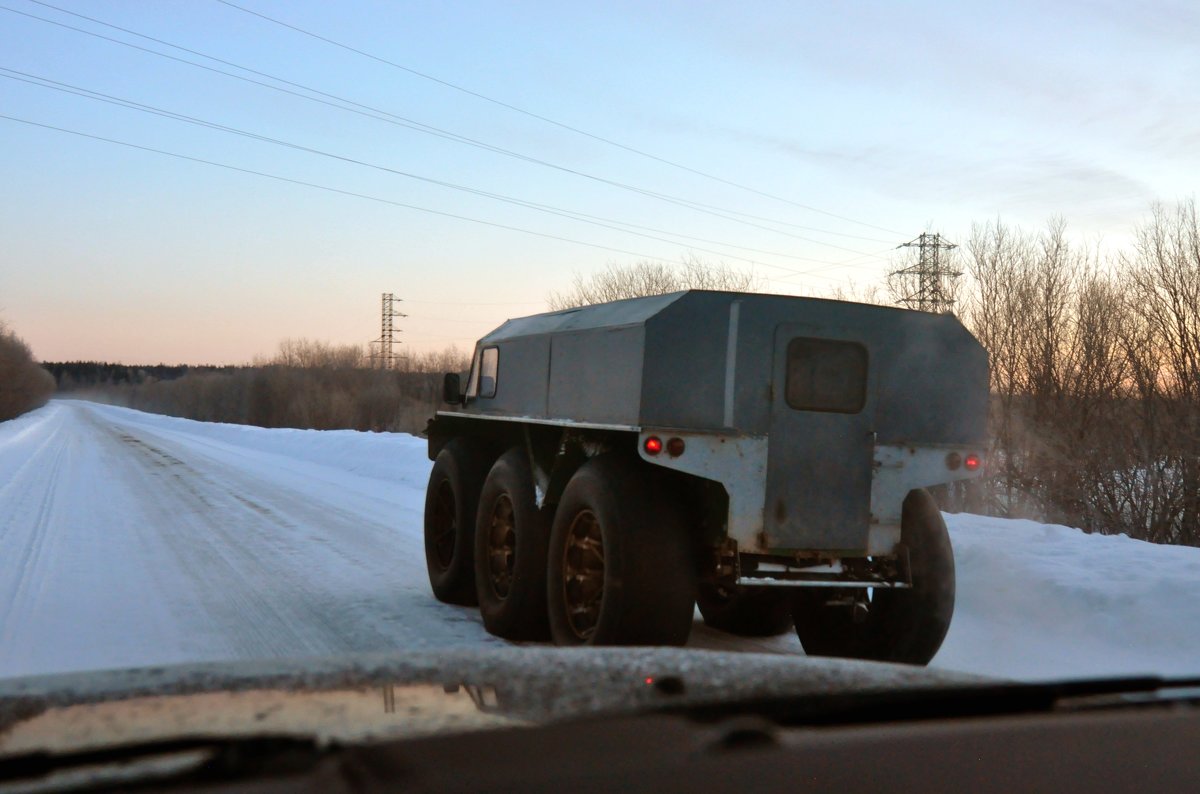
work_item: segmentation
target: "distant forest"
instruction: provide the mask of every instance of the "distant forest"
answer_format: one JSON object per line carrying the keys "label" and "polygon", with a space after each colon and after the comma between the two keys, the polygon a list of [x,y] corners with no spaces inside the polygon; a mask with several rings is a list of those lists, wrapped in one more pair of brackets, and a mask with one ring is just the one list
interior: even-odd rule
{"label": "distant forest", "polygon": [[138,366],[92,361],[74,361],[70,362],[42,362],[42,367],[52,375],[59,391],[74,391],[91,387],[126,384],[134,385],[158,381],[175,380],[189,373],[214,372],[226,372],[246,368],[233,366],[218,366],[158,365]]}
{"label": "distant forest", "polygon": [[100,362],[49,362],[42,365],[53,377],[59,394],[196,420],[248,424],[272,428],[347,429],[420,433],[439,403],[442,373],[466,369],[468,358],[455,348],[401,360],[398,370],[366,369],[364,351],[356,346],[340,346],[305,340],[287,340],[273,357],[243,366],[129,365]]}

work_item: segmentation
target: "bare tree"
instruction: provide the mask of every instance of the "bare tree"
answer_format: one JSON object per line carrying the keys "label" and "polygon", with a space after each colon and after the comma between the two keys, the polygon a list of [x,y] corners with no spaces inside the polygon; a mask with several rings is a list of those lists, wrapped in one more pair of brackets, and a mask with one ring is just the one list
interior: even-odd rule
{"label": "bare tree", "polygon": [[1171,210],[1158,207],[1137,231],[1136,248],[1108,264],[1068,242],[1063,221],[1053,219],[1040,235],[1026,234],[997,222],[974,227],[968,245],[967,280],[959,315],[989,351],[992,377],[991,443],[992,509],[1005,514],[1035,517],[1108,533],[1122,532],[1151,541],[1200,545],[1200,228],[1192,201]]}
{"label": "bare tree", "polygon": [[1097,416],[1111,409],[1121,382],[1123,362],[1115,312],[1121,308],[1118,290],[1087,256],[1067,243],[1064,223],[1054,219],[1039,236],[1015,231],[998,222],[975,227],[967,244],[969,281],[960,306],[962,317],[989,351],[992,373],[992,468],[1000,487],[999,502],[1004,512],[1090,525],[1087,510],[1089,482],[1082,466],[1111,456],[1102,438],[1095,437],[1091,425]]}
{"label": "bare tree", "polygon": [[260,365],[312,369],[349,369],[365,365],[366,359],[362,346],[351,344],[342,345],[307,339],[286,339],[279,343],[278,353],[268,359],[255,362]]}
{"label": "bare tree", "polygon": [[1020,346],[1021,325],[1020,319],[1025,310],[1018,287],[1020,273],[1028,269],[1031,251],[1024,238],[998,222],[973,227],[967,246],[969,257],[967,269],[970,282],[966,298],[960,305],[960,315],[989,353],[993,394],[991,420],[992,448],[989,455],[995,482],[1000,488],[998,509],[1006,513],[1019,512],[1024,490],[1020,470],[1020,455],[1017,437],[1020,430],[1016,414],[1018,396],[1023,392]]}
{"label": "bare tree", "polygon": [[407,371],[418,373],[431,373],[439,375],[448,372],[461,372],[469,368],[471,356],[456,345],[451,345],[439,350],[430,350],[413,356],[405,362]]}
{"label": "bare tree", "polygon": [[1122,258],[1123,272],[1129,284],[1130,297],[1143,323],[1129,349],[1139,353],[1136,380],[1145,409],[1156,430],[1153,465],[1145,475],[1159,483],[1159,502],[1168,508],[1148,517],[1152,531],[1166,541],[1200,544],[1200,227],[1194,200],[1184,202],[1171,211],[1161,206],[1154,207],[1149,221],[1138,229],[1134,254]]}
{"label": "bare tree", "polygon": [[689,256],[678,266],[643,260],[630,265],[609,264],[605,269],[589,276],[575,274],[571,288],[563,292],[549,294],[546,301],[553,311],[629,298],[663,294],[690,289],[720,290],[742,292],[761,291],[764,280],[752,272],[735,270],[723,264],[710,264]]}
{"label": "bare tree", "polygon": [[55,379],[36,362],[28,345],[0,321],[0,421],[7,420],[44,405],[55,389]]}
{"label": "bare tree", "polygon": [[897,301],[896,296],[892,293],[888,285],[869,284],[861,285],[851,280],[830,290],[823,297],[834,300],[879,305],[893,306]]}

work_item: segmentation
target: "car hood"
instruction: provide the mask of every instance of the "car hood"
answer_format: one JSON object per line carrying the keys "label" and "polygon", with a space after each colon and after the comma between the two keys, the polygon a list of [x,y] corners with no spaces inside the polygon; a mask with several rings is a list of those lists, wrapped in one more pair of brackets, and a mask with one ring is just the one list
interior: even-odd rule
{"label": "car hood", "polygon": [[307,737],[323,744],[380,740],[534,724],[592,716],[624,714],[665,707],[730,703],[744,700],[933,689],[984,682],[977,677],[918,667],[776,655],[656,648],[565,649],[536,646],[362,655],[297,660],[221,663],[94,672],[0,680],[0,758],[36,752],[64,753],[178,739],[284,736]]}

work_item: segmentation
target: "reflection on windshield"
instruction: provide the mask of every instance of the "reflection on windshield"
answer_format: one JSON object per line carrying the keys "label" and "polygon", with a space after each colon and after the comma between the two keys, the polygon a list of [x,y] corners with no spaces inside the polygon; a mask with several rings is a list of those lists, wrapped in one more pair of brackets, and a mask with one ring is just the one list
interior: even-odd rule
{"label": "reflection on windshield", "polygon": [[13,727],[0,737],[0,757],[42,750],[53,752],[76,751],[159,740],[163,737],[194,737],[301,736],[323,743],[335,740],[351,742],[413,737],[526,724],[501,713],[494,687],[469,685],[384,685],[380,687],[311,692],[271,689],[172,696],[156,696],[52,708]]}

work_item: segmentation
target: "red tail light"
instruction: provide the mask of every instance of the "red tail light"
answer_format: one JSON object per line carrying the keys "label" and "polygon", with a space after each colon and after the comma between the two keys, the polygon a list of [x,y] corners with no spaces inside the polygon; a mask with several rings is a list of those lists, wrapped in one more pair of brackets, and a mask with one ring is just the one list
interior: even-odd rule
{"label": "red tail light", "polygon": [[663,449],[663,442],[656,436],[648,436],[644,442],[644,449],[647,454],[653,456],[658,455]]}
{"label": "red tail light", "polygon": [[969,453],[965,458],[963,463],[965,470],[973,472],[979,470],[982,464],[982,457],[974,453]]}

